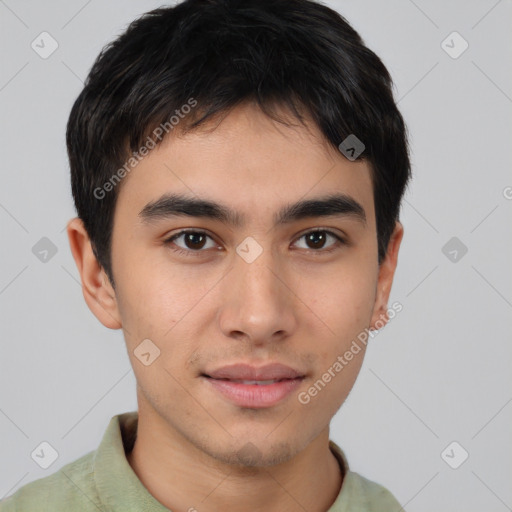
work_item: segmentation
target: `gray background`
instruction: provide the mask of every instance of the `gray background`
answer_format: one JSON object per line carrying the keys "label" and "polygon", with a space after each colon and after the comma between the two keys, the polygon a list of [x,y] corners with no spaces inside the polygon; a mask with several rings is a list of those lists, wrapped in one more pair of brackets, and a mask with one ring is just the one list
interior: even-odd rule
{"label": "gray background", "polygon": [[[512,250],[510,222],[512,215],[511,131],[512,111],[512,6],[510,0],[451,1],[327,1],[342,13],[385,62],[396,82],[396,97],[410,129],[414,178],[401,209],[405,233],[390,302],[401,301],[404,310],[371,341],[364,366],[353,391],[332,424],[332,438],[344,448],[352,469],[388,487],[410,512],[459,510],[497,512],[512,510],[512,388],[511,384]],[[26,483],[45,476],[97,447],[111,416],[136,408],[135,384],[121,332],[105,329],[86,307],[64,228],[74,213],[63,137],[68,114],[98,51],[138,15],[161,4],[155,1],[54,0],[50,2],[0,0],[2,64],[0,77],[1,139],[2,148],[0,202],[1,244],[0,291],[1,330],[0,385],[0,497],[7,496]],[[59,453],[58,459],[44,471],[29,456],[42,441],[48,441]],[[48,59],[41,58],[30,46],[46,30],[60,45]],[[45,236],[58,251],[44,262],[31,250]],[[460,444],[445,459],[456,465],[464,448],[470,457],[455,470],[440,455],[453,440]],[[470,46],[456,59],[447,54],[461,51],[463,42],[453,36],[441,44],[455,30]]]}

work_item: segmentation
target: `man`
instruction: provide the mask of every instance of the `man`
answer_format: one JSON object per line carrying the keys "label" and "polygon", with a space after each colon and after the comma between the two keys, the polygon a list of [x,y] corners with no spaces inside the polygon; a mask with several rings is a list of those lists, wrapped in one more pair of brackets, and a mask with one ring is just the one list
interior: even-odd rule
{"label": "man", "polygon": [[403,233],[399,218],[400,202],[411,175],[405,126],[392,97],[390,74],[342,17],[325,6],[306,0],[188,0],[173,7],[157,9],[141,17],[99,55],[70,114],[67,135],[73,194],[78,216],[67,224],[70,246],[80,274],[84,297],[93,314],[109,329],[122,329],[137,382],[138,411],[114,416],[99,448],[49,476],[29,484],[0,504],[1,512],[77,510],[160,511],[400,511],[400,504],[387,489],[349,470],[345,454],[329,437],[329,423],[348,395],[362,365],[369,329],[380,329],[389,318],[388,301]]}

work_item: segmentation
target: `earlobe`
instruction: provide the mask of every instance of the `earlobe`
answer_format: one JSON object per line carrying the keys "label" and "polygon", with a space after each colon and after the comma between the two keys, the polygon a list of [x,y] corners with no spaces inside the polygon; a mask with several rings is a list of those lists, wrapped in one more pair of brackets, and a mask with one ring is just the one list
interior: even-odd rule
{"label": "earlobe", "polygon": [[97,260],[92,248],[90,239],[81,219],[77,218],[73,218],[68,222],[67,231],[71,251],[81,278],[83,296],[89,308],[102,324],[111,329],[118,329],[122,327],[115,292],[105,272]]}
{"label": "earlobe", "polygon": [[398,254],[404,232],[402,224],[397,221],[393,232],[389,241],[386,256],[379,268],[379,273],[377,285],[376,296],[373,313],[370,325],[370,328],[378,330],[385,326],[389,319],[387,311],[387,306],[398,259]]}

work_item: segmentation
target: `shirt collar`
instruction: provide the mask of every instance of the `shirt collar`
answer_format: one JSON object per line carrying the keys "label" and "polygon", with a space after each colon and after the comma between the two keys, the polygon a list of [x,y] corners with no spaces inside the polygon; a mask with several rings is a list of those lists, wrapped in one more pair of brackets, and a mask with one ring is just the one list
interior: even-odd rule
{"label": "shirt collar", "polygon": [[[128,462],[125,454],[132,449],[136,437],[138,418],[138,411],[131,411],[112,417],[99,446],[94,455],[93,464],[93,474],[100,501],[108,512],[120,511],[127,512],[138,512],[142,509],[146,512],[169,512],[169,510],[153,497],[139,479]],[[353,503],[354,493],[354,483],[345,454],[337,444],[330,440],[329,446],[339,463],[343,478],[342,486],[336,500],[327,512],[342,512],[349,509],[345,507]]]}
{"label": "shirt collar", "polygon": [[114,416],[111,420],[100,444],[95,453],[93,465],[95,483],[100,500],[108,512],[118,511],[129,512],[169,512],[169,510],[153,497],[139,479],[126,459],[126,451],[130,451],[135,440],[138,418],[138,411],[134,411]]}

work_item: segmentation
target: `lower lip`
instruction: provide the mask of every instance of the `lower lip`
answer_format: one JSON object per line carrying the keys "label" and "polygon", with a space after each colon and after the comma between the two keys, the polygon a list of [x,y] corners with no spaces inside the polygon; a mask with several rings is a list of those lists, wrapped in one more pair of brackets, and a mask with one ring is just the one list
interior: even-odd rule
{"label": "lower lip", "polygon": [[208,377],[204,377],[216,390],[240,407],[259,408],[271,407],[277,404],[282,400],[293,392],[301,383],[304,378],[289,379],[265,385],[247,384],[239,383],[227,380],[219,380]]}

